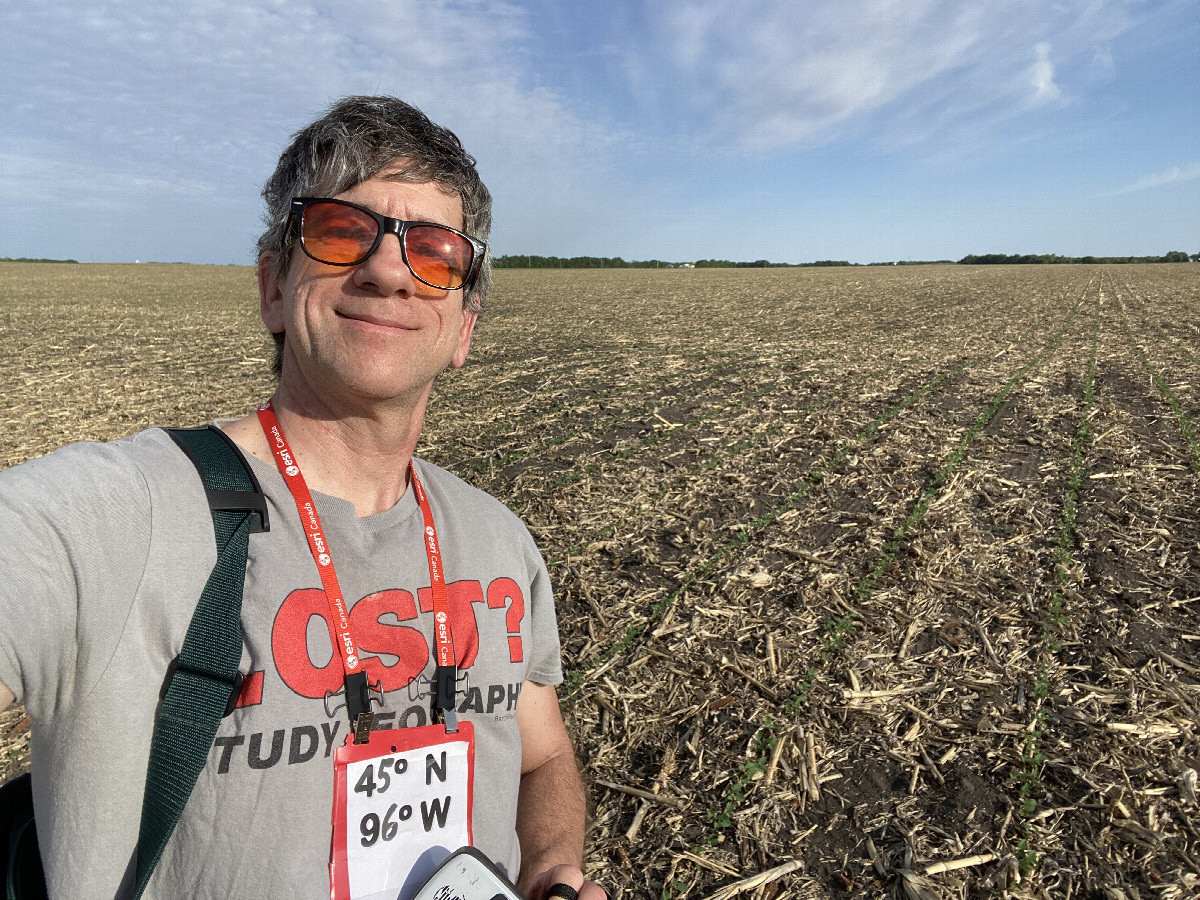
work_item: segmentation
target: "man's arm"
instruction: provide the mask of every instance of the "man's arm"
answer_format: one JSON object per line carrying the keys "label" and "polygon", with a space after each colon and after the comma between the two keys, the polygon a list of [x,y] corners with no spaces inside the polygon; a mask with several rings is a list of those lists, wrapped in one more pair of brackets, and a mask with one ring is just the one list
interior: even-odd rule
{"label": "man's arm", "polygon": [[517,720],[522,742],[522,763],[516,827],[522,853],[522,863],[518,885],[530,900],[544,900],[550,887],[556,884],[565,884],[577,891],[581,900],[605,900],[605,891],[585,880],[582,871],[586,809],[584,792],[570,741],[565,729],[554,686],[525,682],[517,706]]}

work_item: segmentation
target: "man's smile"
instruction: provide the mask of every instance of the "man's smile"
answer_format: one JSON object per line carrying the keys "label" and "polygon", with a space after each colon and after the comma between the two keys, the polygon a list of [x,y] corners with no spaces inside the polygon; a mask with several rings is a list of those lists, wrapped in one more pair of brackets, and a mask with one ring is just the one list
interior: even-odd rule
{"label": "man's smile", "polygon": [[354,312],[335,310],[337,317],[366,325],[400,331],[413,331],[417,330],[416,326],[406,324],[398,318],[367,312]]}

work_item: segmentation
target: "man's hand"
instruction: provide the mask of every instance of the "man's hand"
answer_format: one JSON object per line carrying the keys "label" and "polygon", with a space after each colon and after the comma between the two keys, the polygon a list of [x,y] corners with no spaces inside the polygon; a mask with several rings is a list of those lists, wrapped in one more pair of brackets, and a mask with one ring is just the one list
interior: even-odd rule
{"label": "man's hand", "polygon": [[[559,865],[541,874],[531,883],[527,895],[527,900],[548,900],[555,897],[560,897],[571,900],[606,900],[607,896],[606,892],[593,882],[587,881],[578,867],[567,865]],[[574,892],[574,896],[564,890],[564,886]]]}

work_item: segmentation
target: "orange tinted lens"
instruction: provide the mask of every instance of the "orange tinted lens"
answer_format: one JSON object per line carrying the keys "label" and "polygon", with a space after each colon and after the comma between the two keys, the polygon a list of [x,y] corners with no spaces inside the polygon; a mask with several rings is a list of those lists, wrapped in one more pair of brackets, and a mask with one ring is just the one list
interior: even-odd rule
{"label": "orange tinted lens", "polygon": [[424,281],[438,288],[455,289],[463,285],[470,270],[475,249],[466,238],[447,229],[432,225],[417,225],[409,228],[405,236],[405,248],[409,264],[416,275]]}
{"label": "orange tinted lens", "polygon": [[366,255],[374,243],[378,232],[377,222],[360,210],[339,203],[311,203],[305,209],[302,222],[302,235],[306,251],[318,261],[335,264],[350,264],[358,262]]}

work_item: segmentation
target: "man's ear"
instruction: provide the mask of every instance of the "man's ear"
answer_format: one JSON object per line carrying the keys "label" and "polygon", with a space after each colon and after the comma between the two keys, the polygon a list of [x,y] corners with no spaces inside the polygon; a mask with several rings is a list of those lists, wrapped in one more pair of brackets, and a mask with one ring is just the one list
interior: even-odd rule
{"label": "man's ear", "polygon": [[464,312],[464,319],[460,328],[459,343],[451,361],[451,366],[458,369],[464,365],[469,352],[471,337],[479,314],[472,312]]}
{"label": "man's ear", "polygon": [[282,333],[285,329],[282,284],[277,272],[276,262],[277,252],[267,251],[260,255],[257,265],[257,277],[260,296],[260,312],[262,320],[268,331],[274,334]]}

